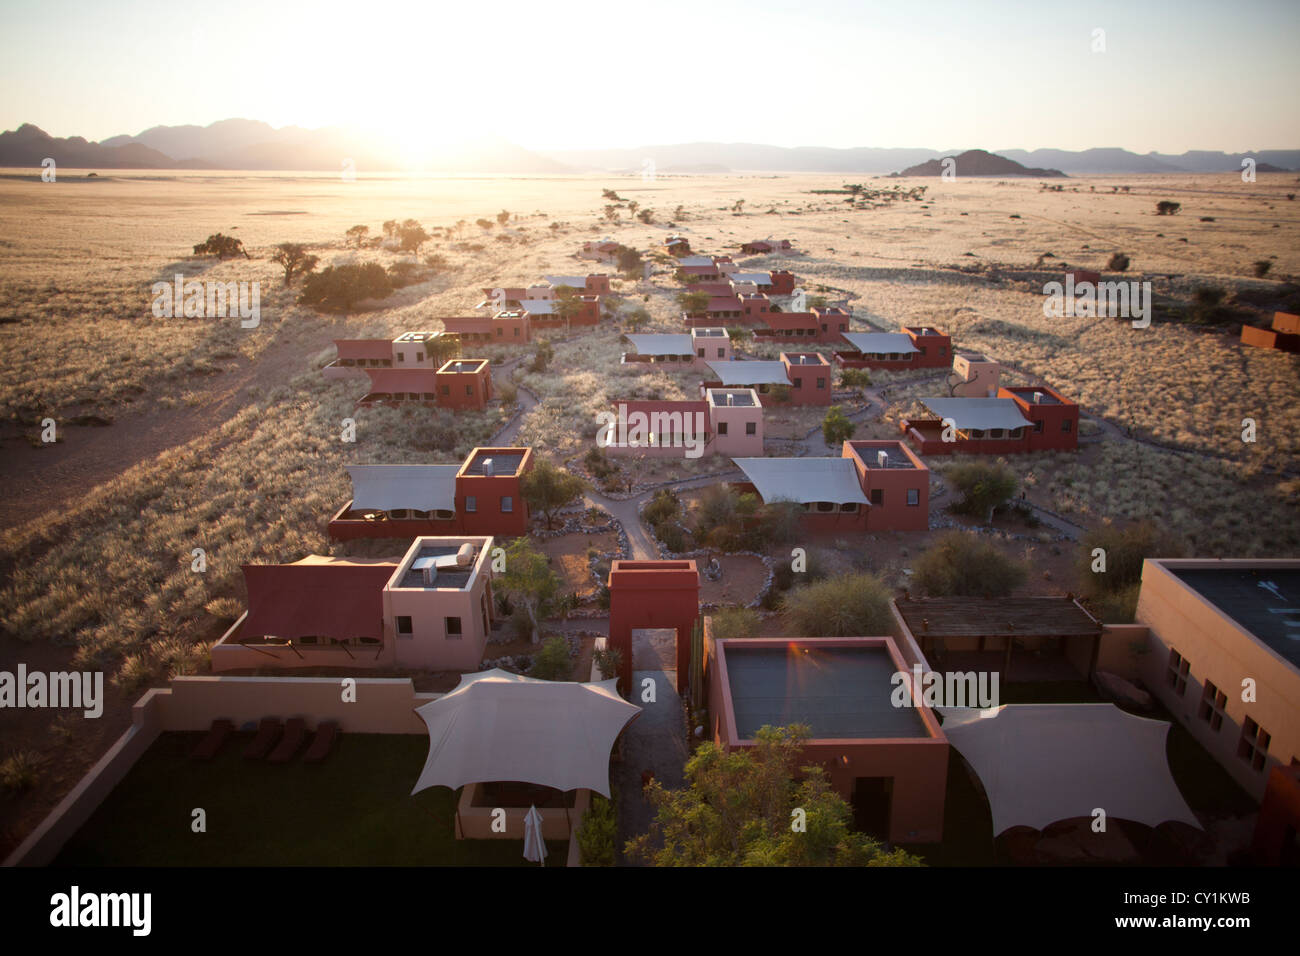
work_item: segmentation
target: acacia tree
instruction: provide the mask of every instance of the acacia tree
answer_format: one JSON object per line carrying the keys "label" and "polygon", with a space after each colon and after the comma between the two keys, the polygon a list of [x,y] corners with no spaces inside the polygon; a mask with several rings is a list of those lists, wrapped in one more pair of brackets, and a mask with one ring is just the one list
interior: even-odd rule
{"label": "acacia tree", "polygon": [[945,472],[945,477],[963,497],[953,508],[959,512],[984,517],[986,523],[992,523],[994,511],[1012,498],[1019,486],[1019,478],[1004,462],[971,461],[953,466]]}
{"label": "acacia tree", "polygon": [[504,226],[509,222],[511,214],[507,210],[503,210],[497,214],[496,218],[498,225]]}
{"label": "acacia tree", "polygon": [[1008,597],[1026,578],[1025,566],[1011,558],[991,543],[971,533],[954,530],[944,534],[914,561],[913,583],[923,595],[935,597],[957,596]]}
{"label": "acacia tree", "polygon": [[531,509],[541,512],[545,516],[548,529],[552,528],[554,513],[579,498],[590,487],[581,477],[559,468],[549,459],[542,458],[537,460],[534,466],[522,479],[523,496]]}
{"label": "acacia tree", "polygon": [[242,240],[219,233],[210,235],[207,239],[193,247],[195,255],[214,255],[221,259],[242,255],[246,258],[251,258],[243,247]]}
{"label": "acacia tree", "polygon": [[396,234],[399,241],[400,248],[403,252],[412,253],[417,253],[421,245],[431,238],[419,223],[411,218],[402,223]]}
{"label": "acacia tree", "polygon": [[358,248],[360,248],[369,231],[368,226],[359,224],[348,229],[345,234],[349,240],[355,241]]}
{"label": "acacia tree", "polygon": [[803,766],[802,744],[812,735],[807,725],[758,729],[753,749],[728,750],[707,742],[698,749],[685,766],[686,787],[668,791],[655,779],[645,790],[656,815],[647,833],[627,843],[625,853],[655,866],[920,866],[920,859],[900,849],[887,850],[875,839],[851,829],[853,813],[848,803],[831,788],[824,768],[813,765]]}
{"label": "acacia tree", "polygon": [[272,261],[283,267],[285,275],[284,281],[286,287],[290,285],[295,275],[305,275],[314,271],[318,261],[318,257],[307,253],[305,245],[298,243],[280,243],[271,257]]}
{"label": "acacia tree", "polygon": [[689,314],[696,314],[707,310],[711,296],[706,292],[689,290],[678,293],[677,300],[683,311]]}
{"label": "acacia tree", "polygon": [[551,569],[546,557],[533,549],[528,537],[519,537],[505,550],[505,571],[497,578],[499,590],[516,606],[522,608],[527,615],[530,623],[531,643],[538,643],[540,638],[540,620],[546,616],[548,609],[559,593],[561,580]]}

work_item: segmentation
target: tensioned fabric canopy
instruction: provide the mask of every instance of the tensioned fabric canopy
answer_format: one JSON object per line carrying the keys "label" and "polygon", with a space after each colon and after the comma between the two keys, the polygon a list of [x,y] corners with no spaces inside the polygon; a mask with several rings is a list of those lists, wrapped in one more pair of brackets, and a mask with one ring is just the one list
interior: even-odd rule
{"label": "tensioned fabric canopy", "polygon": [[976,429],[985,430],[999,428],[1008,430],[1029,427],[1032,423],[1024,417],[1015,401],[1008,398],[922,398],[922,404],[941,419],[952,419],[958,429]]}
{"label": "tensioned fabric canopy", "polygon": [[1018,824],[1041,830],[1053,822],[1076,817],[1091,817],[1096,808],[1103,809],[1109,819],[1117,817],[1153,826],[1172,819],[1202,828],[1171,776],[1165,752],[1169,723],[1127,714],[1112,704],[1044,704],[1002,705],[986,718],[979,709],[942,709],[944,734],[976,771],[989,798],[995,836]]}
{"label": "tensioned fabric canopy", "polygon": [[907,354],[919,352],[910,336],[904,333],[861,333],[847,332],[841,334],[858,352],[869,355],[882,354]]}
{"label": "tensioned fabric canopy", "polygon": [[790,385],[785,366],[780,360],[755,360],[753,361],[716,361],[707,363],[724,386],[749,386],[767,384]]}
{"label": "tensioned fabric canopy", "polygon": [[244,565],[243,569],[248,595],[248,611],[240,632],[242,638],[276,637],[286,639],[312,636],[345,640],[361,637],[383,640],[383,589],[397,568],[397,563],[383,560],[310,556],[294,563],[282,565]]}
{"label": "tensioned fabric canopy", "polygon": [[436,389],[436,380],[435,371],[430,368],[366,368],[365,373],[371,379],[371,392],[388,394],[399,393],[434,394]]}
{"label": "tensioned fabric canopy", "polygon": [[347,466],[353,487],[352,510],[367,510],[390,511],[404,509],[426,511],[455,511],[455,478],[460,466],[455,464],[393,464],[385,465],[369,464]]}
{"label": "tensioned fabric canopy", "polygon": [[628,334],[627,338],[632,343],[638,354],[656,356],[664,355],[687,356],[695,354],[692,337],[688,334],[668,333],[666,334]]}
{"label": "tensioned fabric canopy", "polygon": [[852,459],[821,457],[817,458],[734,458],[733,462],[744,471],[765,502],[788,500],[804,503],[823,502],[869,504],[869,500],[863,492]]}
{"label": "tensioned fabric canopy", "polygon": [[620,732],[642,709],[622,699],[616,690],[617,679],[586,683],[538,680],[496,669],[462,676],[460,684],[447,695],[415,709],[427,725],[431,749],[412,793],[434,786],[456,788],[479,782],[518,781],[566,791],[585,788],[609,797],[609,754]]}

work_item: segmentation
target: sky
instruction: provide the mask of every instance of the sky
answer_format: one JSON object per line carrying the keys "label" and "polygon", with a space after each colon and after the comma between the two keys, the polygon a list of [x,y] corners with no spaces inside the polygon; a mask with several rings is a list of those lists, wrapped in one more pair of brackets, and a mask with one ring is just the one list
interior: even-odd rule
{"label": "sky", "polygon": [[1138,152],[1299,148],[1300,0],[1070,2],[842,0],[644,0],[598,3],[563,0],[424,0],[190,3],[185,0],[0,0],[0,130],[31,122],[52,134],[98,140],[159,125],[199,124],[235,117],[313,128],[340,125],[369,130],[418,150],[490,134],[538,150],[626,147],[705,141],[764,143],[783,146],[1074,149],[1113,145]]}

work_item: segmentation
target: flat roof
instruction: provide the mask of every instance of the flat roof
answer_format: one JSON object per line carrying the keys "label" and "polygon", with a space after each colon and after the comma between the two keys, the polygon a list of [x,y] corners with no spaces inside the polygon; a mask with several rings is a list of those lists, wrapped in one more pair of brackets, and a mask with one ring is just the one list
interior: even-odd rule
{"label": "flat roof", "polygon": [[815,352],[782,352],[782,356],[793,365],[808,366],[818,365],[817,366],[830,365],[829,360],[819,353]]}
{"label": "flat roof", "polygon": [[457,360],[450,360],[446,363],[438,370],[439,374],[448,373],[475,373],[482,370],[488,363],[486,359],[461,359]]}
{"label": "flat roof", "polygon": [[484,462],[491,460],[493,476],[510,475],[516,474],[526,454],[526,449],[513,449],[503,450],[495,449],[476,453],[470,461],[465,465],[464,474],[471,475],[484,475]]}
{"label": "flat roof", "polygon": [[[480,549],[478,543],[471,541],[453,541],[419,545],[406,565],[400,579],[394,586],[404,589],[445,588],[463,589],[468,585],[473,576]],[[468,565],[460,566],[448,563],[445,559],[454,558],[463,544],[470,544],[474,550]],[[435,567],[436,579],[433,584],[425,585],[424,570],[425,565]]]}
{"label": "flat roof", "polygon": [[1103,627],[1072,598],[1065,595],[1015,598],[962,598],[898,599],[893,603],[915,637],[1062,637],[1099,635]]}
{"label": "flat roof", "polygon": [[893,442],[877,444],[869,442],[849,442],[850,447],[866,468],[905,469],[916,469],[921,468],[904,449],[901,442]]}
{"label": "flat roof", "polygon": [[1029,404],[1058,405],[1063,403],[1050,392],[1040,388],[1028,387],[1008,387],[1007,391],[1019,396]]}
{"label": "flat roof", "polygon": [[1234,621],[1258,640],[1294,666],[1300,669],[1300,568],[1241,567],[1231,568],[1184,568],[1166,566],[1167,570]]}
{"label": "flat roof", "polygon": [[759,403],[755,392],[751,389],[727,389],[711,388],[706,390],[709,401],[715,406],[734,407],[757,407]]}
{"label": "flat roof", "polygon": [[695,337],[728,337],[729,334],[725,327],[714,326],[702,327],[693,328],[690,334]]}
{"label": "flat roof", "polygon": [[885,646],[818,646],[815,640],[783,645],[749,645],[731,640],[722,644],[737,734],[742,739],[752,739],[763,725],[783,726],[795,723],[808,724],[813,739],[852,738],[927,738],[931,736],[917,708],[893,706],[891,699],[897,667]]}

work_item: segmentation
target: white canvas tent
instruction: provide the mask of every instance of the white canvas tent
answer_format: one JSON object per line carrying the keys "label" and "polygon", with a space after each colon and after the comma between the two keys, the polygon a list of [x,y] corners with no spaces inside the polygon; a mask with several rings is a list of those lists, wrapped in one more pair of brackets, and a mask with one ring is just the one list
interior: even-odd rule
{"label": "white canvas tent", "polygon": [[1201,828],[1199,822],[1183,798],[1169,770],[1165,747],[1170,724],[1132,715],[1108,704],[1044,704],[1004,705],[995,709],[992,717],[977,709],[943,709],[943,733],[977,773],[989,799],[995,836],[1016,825],[1042,829],[1054,822],[1075,817],[1091,817],[1096,807],[1104,810],[1108,818],[1120,818],[1154,826],[1173,819]]}
{"label": "white canvas tent", "polygon": [[860,353],[868,355],[908,354],[919,353],[910,336],[904,333],[863,333],[848,332],[841,335]]}
{"label": "white canvas tent", "polygon": [[1009,431],[1021,428],[1029,427],[1033,424],[1023,416],[1015,400],[1007,398],[982,398],[961,397],[957,398],[921,398],[922,404],[934,414],[942,419],[952,419],[956,428],[981,430],[1002,429]]}
{"label": "white canvas tent", "polygon": [[646,334],[628,334],[627,337],[638,354],[653,356],[694,356],[695,350],[691,335],[679,333],[648,333]]}
{"label": "white canvas tent", "polygon": [[869,500],[862,490],[853,462],[846,458],[819,457],[815,458],[734,458],[734,462],[754,485],[765,503],[787,500],[805,504],[820,502],[869,504]]}
{"label": "white canvas tent", "polygon": [[775,384],[786,385],[791,384],[784,363],[778,360],[720,360],[707,363],[723,386],[733,387],[737,386],[750,387]]}
{"label": "white canvas tent", "polygon": [[609,797],[609,755],[619,733],[642,709],[624,700],[616,690],[617,679],[586,683],[543,681],[496,669],[463,675],[457,689],[415,710],[427,725],[431,749],[412,794],[435,785],[456,789],[469,784],[500,781],[519,781],[566,791],[585,788]]}

